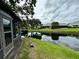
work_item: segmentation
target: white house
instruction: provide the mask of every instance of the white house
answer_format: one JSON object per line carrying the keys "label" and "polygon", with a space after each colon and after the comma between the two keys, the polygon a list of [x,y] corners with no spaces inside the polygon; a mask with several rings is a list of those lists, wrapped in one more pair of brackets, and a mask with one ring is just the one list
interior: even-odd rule
{"label": "white house", "polygon": [[68,25],[73,27],[74,26],[78,26],[79,28],[79,21],[75,21],[77,22],[69,23]]}
{"label": "white house", "polygon": [[[19,48],[21,44],[21,37],[20,24],[21,21],[17,15],[16,17],[16,15],[7,4],[4,3],[3,0],[0,0],[0,59],[8,59],[12,59],[14,55],[16,55],[17,49],[19,49]],[[12,57],[12,58],[11,58],[11,57]]]}

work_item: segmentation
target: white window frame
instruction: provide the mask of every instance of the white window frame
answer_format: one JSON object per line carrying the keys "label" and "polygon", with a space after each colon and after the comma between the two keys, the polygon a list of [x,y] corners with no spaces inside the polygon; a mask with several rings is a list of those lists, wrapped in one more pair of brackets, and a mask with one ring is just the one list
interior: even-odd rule
{"label": "white window frame", "polygon": [[[12,20],[13,20],[11,16],[10,16],[6,13],[1,10],[0,9],[0,14],[2,27],[1,26],[2,32],[2,39],[3,45],[2,43],[3,48],[4,58],[11,52],[14,47],[13,42],[13,31],[12,24]],[[12,40],[12,43],[7,46],[6,47],[5,38],[5,34],[3,34],[7,32],[4,32],[3,19],[3,18],[11,21],[11,32],[12,38],[11,36]]]}

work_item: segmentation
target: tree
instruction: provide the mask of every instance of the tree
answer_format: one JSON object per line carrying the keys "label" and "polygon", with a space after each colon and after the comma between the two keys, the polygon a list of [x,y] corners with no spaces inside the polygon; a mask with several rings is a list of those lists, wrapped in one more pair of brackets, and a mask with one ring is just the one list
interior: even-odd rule
{"label": "tree", "polygon": [[21,28],[23,29],[27,29],[28,25],[26,20],[23,20],[21,23]]}
{"label": "tree", "polygon": [[60,25],[59,24],[58,22],[52,22],[51,26],[52,24],[52,28],[56,28]]}
{"label": "tree", "polygon": [[[34,14],[34,8],[36,5],[36,0],[21,0],[21,1],[19,0],[4,0],[6,4],[7,3],[12,9],[14,13],[15,12],[18,16],[20,12],[21,15],[25,15],[25,16],[28,20],[28,17],[30,14],[32,18]],[[24,6],[19,6],[18,4],[22,1],[24,1],[25,1],[23,5]]]}
{"label": "tree", "polygon": [[[27,16],[31,16],[31,19],[33,17],[34,13],[34,8],[36,5],[36,0],[3,0],[3,1],[9,5],[14,13],[18,16],[19,16],[22,21],[21,25],[23,29],[24,28],[27,28],[28,25],[26,19],[29,20],[29,17]],[[19,6],[18,4],[19,4],[23,1],[24,1],[24,2],[23,6]],[[25,17],[25,21],[23,18],[23,15]]]}
{"label": "tree", "polygon": [[26,21],[28,22],[28,23],[31,27],[31,28],[35,29],[34,28],[42,27],[40,26],[42,25],[40,20],[38,19],[31,19]]}

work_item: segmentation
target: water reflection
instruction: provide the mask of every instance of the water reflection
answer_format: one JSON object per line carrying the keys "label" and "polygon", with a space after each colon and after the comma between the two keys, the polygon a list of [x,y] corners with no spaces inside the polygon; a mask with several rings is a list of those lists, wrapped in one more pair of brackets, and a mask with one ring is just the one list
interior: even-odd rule
{"label": "water reflection", "polygon": [[44,41],[52,41],[52,37],[51,36],[43,35],[42,36],[41,40]]}
{"label": "water reflection", "polygon": [[67,35],[69,36],[65,35],[54,34],[56,33],[49,35],[47,35],[43,33],[44,34],[38,33],[32,33],[31,36],[32,37],[40,39],[43,41],[49,41],[55,44],[63,46],[69,47],[76,50],[79,50],[79,36],[72,36],[70,35],[71,36]]}
{"label": "water reflection", "polygon": [[42,35],[41,33],[37,32],[32,32],[28,33],[28,36],[39,39],[41,39]]}
{"label": "water reflection", "polygon": [[52,32],[51,36],[53,40],[58,40],[59,39],[59,35],[57,34],[53,34]]}
{"label": "water reflection", "polygon": [[64,37],[60,36],[59,39],[60,42],[57,43],[63,43],[73,48],[78,48],[79,46],[79,40],[77,39],[75,38],[77,37],[70,37],[68,36]]}
{"label": "water reflection", "polygon": [[[42,39],[40,40],[45,41],[50,41],[54,43],[55,44],[63,46],[69,47],[76,50],[79,50],[79,39],[77,39],[77,38],[73,36],[74,37],[70,36],[50,36],[42,35]],[[53,37],[54,37],[54,38],[53,39]]]}

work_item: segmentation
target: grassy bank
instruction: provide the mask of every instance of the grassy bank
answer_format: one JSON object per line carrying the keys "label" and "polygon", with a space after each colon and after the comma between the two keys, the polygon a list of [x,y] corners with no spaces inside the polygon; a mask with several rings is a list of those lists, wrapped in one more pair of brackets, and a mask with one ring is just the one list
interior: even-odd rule
{"label": "grassy bank", "polygon": [[36,54],[35,56],[37,57],[33,59],[79,59],[79,53],[76,52],[68,48],[62,47],[60,47],[54,44],[48,42],[44,42],[36,39],[31,40],[33,41],[33,44],[35,44],[35,50],[34,50]]}
{"label": "grassy bank", "polygon": [[20,52],[18,56],[17,55],[17,59],[79,59],[79,53],[74,51],[70,49],[65,47],[61,47],[56,45],[52,43],[46,42],[41,41],[37,39],[32,39],[32,43],[34,46],[35,47],[31,48],[29,43],[29,41],[30,43],[29,38],[26,38],[23,42],[23,44]]}
{"label": "grassy bank", "polygon": [[30,29],[27,31],[32,32],[37,32],[46,33],[50,33],[48,34],[53,33],[54,33],[67,34],[72,34],[70,33],[75,34],[79,34],[79,28],[62,28],[58,29]]}
{"label": "grassy bank", "polygon": [[38,32],[45,33],[49,33],[49,34],[53,32],[53,30],[51,29],[30,29],[27,31],[32,32]]}
{"label": "grassy bank", "polygon": [[19,53],[19,55],[17,55],[16,59],[31,59],[29,56],[30,50],[29,52],[30,48],[30,45],[29,38],[25,38],[23,41],[21,49]]}

